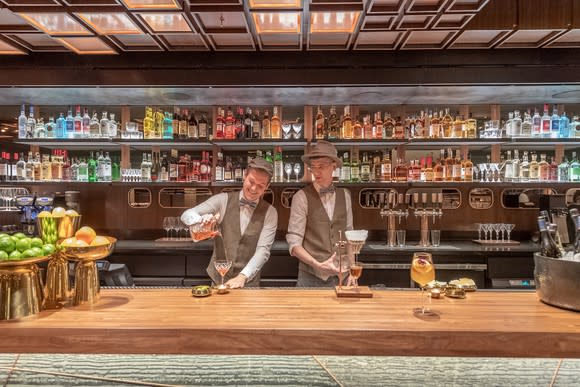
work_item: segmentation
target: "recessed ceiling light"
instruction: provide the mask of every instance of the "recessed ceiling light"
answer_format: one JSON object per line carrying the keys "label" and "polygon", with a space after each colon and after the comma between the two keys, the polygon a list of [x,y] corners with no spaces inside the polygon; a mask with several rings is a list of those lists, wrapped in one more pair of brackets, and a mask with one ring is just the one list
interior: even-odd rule
{"label": "recessed ceiling light", "polygon": [[121,0],[128,9],[158,9],[156,10],[165,9],[179,9],[178,3],[174,0]]}
{"label": "recessed ceiling light", "polygon": [[312,12],[311,15],[310,32],[344,32],[351,33],[354,31],[360,15],[360,11],[348,11],[342,12]]}
{"label": "recessed ceiling light", "polygon": [[91,35],[93,34],[89,31],[67,13],[19,13],[20,16],[34,26],[50,35]]}
{"label": "recessed ceiling light", "polygon": [[256,29],[258,33],[300,33],[300,12],[257,12],[252,14],[255,23]]}
{"label": "recessed ceiling light", "polygon": [[191,28],[181,13],[141,13],[139,14],[154,32],[191,32]]}
{"label": "recessed ceiling light", "polygon": [[288,8],[301,8],[301,0],[249,0],[249,5],[251,9],[263,8],[265,9]]}
{"label": "recessed ceiling light", "polygon": [[129,17],[126,13],[77,13],[76,15],[82,19],[96,31],[101,35],[122,34],[141,34],[142,32]]}

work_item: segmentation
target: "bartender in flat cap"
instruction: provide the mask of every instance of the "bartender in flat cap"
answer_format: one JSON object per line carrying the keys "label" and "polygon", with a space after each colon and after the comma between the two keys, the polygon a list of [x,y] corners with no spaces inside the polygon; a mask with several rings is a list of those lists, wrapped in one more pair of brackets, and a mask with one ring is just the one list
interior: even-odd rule
{"label": "bartender in flat cap", "polygon": [[270,250],[275,237],[278,218],[276,209],[263,199],[263,194],[269,186],[273,173],[272,164],[260,157],[256,157],[247,166],[241,191],[216,194],[197,206],[187,210],[182,214],[181,219],[188,226],[206,221],[213,222],[217,221],[220,227],[222,236],[214,238],[214,249],[207,272],[215,284],[219,283],[221,278],[214,266],[214,260],[218,257],[225,257],[232,261],[232,267],[226,275],[226,286],[231,288],[258,287],[260,282],[260,273],[263,266],[270,257]]}
{"label": "bartender in flat cap", "polygon": [[351,196],[348,190],[341,188],[335,188],[333,184],[333,171],[343,164],[338,157],[336,148],[328,141],[320,140],[312,147],[310,152],[301,157],[313,177],[313,182],[293,195],[288,230],[286,237],[289,247],[290,254],[300,260],[297,287],[333,287],[338,285],[338,278],[339,270],[334,248],[335,243],[339,240],[339,231],[353,230],[353,221]]}

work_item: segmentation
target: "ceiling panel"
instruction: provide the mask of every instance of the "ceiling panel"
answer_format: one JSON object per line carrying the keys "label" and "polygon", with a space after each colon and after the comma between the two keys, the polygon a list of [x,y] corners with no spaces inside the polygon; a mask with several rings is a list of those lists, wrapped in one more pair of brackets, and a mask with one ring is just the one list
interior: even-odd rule
{"label": "ceiling panel", "polygon": [[178,1],[174,0],[120,0],[128,9],[135,9],[139,10],[148,9],[160,10],[169,9],[180,9]]}
{"label": "ceiling panel", "polygon": [[25,52],[15,46],[3,41],[4,40],[0,40],[0,54],[5,55],[14,55],[25,54]]}
{"label": "ceiling panel", "polygon": [[448,6],[447,12],[457,12],[461,13],[466,12],[477,12],[481,10],[490,0],[451,0]]}
{"label": "ceiling panel", "polygon": [[443,14],[439,16],[436,20],[433,25],[433,29],[460,29],[464,27],[470,21],[474,14],[464,14],[456,13],[454,14]]}
{"label": "ceiling panel", "polygon": [[111,37],[116,44],[124,51],[159,51],[163,49],[157,42],[153,37],[147,34],[122,34],[118,35],[112,35]]}
{"label": "ceiling panel", "polygon": [[429,24],[434,16],[432,15],[404,15],[400,20],[398,25],[398,29],[426,29]]}
{"label": "ceiling panel", "polygon": [[109,54],[116,54],[117,52],[110,47],[97,37],[64,37],[62,38],[54,38],[61,42],[66,46],[78,54],[100,55]]}
{"label": "ceiling panel", "polygon": [[563,31],[547,30],[517,30],[497,46],[500,48],[533,48],[538,47],[542,45],[553,37],[561,33]]}
{"label": "ceiling panel", "polygon": [[300,12],[256,12],[252,14],[256,29],[258,34],[265,33],[292,33],[296,34],[300,33],[301,29],[300,25],[301,21]]}
{"label": "ceiling panel", "polygon": [[575,48],[580,47],[580,29],[573,29],[568,31],[547,45],[547,47],[554,48],[567,48],[565,47]]}
{"label": "ceiling panel", "polygon": [[130,19],[126,13],[77,13],[76,15],[82,19],[96,31],[100,34],[106,35],[111,34],[119,35],[120,34],[142,34],[143,31]]}
{"label": "ceiling panel", "polygon": [[451,43],[450,48],[470,48],[474,49],[483,48],[483,49],[492,47],[497,41],[501,40],[504,36],[510,32],[505,30],[468,30],[460,33],[458,37]]}
{"label": "ceiling panel", "polygon": [[58,41],[52,37],[46,34],[42,33],[37,33],[33,34],[29,33],[23,33],[21,34],[16,34],[8,35],[9,38],[14,40],[30,49],[32,51],[70,51],[65,47]]}
{"label": "ceiling panel", "polygon": [[190,32],[193,30],[192,29],[183,14],[179,13],[155,13],[150,12],[146,13],[140,13],[138,14],[152,31],[153,33]]}
{"label": "ceiling panel", "polygon": [[309,35],[309,47],[312,49],[343,49],[347,48],[350,40],[351,34],[347,33],[314,33]]}
{"label": "ceiling panel", "polygon": [[222,50],[226,51],[239,50],[255,50],[255,45],[251,34],[247,33],[243,34],[231,33],[224,33],[222,34],[213,34],[209,35],[215,49],[219,51]]}
{"label": "ceiling panel", "polygon": [[252,9],[296,9],[301,7],[301,0],[248,0],[249,8]]}
{"label": "ceiling panel", "polygon": [[411,31],[403,43],[400,49],[438,49],[443,48],[456,33],[458,31],[449,31],[439,30],[437,31]]}
{"label": "ceiling panel", "polygon": [[400,13],[407,0],[370,0],[370,4],[368,13],[374,14],[375,13],[388,14],[392,14],[396,15]]}
{"label": "ceiling panel", "polygon": [[196,51],[205,51],[209,49],[205,42],[200,35],[196,34],[169,34],[165,35],[157,35],[164,43],[169,49],[179,51],[187,50]]}
{"label": "ceiling panel", "polygon": [[84,27],[70,15],[66,13],[42,13],[20,13],[19,15],[34,26],[50,35],[92,35],[92,33]]}
{"label": "ceiling panel", "polygon": [[248,26],[246,18],[243,12],[201,12],[194,14],[197,16],[200,25],[204,32],[209,33],[230,33],[235,32],[240,33],[244,33],[248,32]]}
{"label": "ceiling panel", "polygon": [[408,0],[408,4],[406,10],[407,13],[435,13],[439,12],[442,8],[449,0]]}
{"label": "ceiling panel", "polygon": [[345,32],[352,33],[356,26],[360,15],[360,11],[341,11],[339,12],[311,12],[310,23],[310,32],[314,33],[317,32]]}
{"label": "ceiling panel", "polygon": [[360,31],[383,30],[387,30],[392,28],[393,24],[397,17],[393,15],[367,15],[364,19],[363,24]]}
{"label": "ceiling panel", "polygon": [[302,34],[265,34],[260,34],[259,38],[259,42],[260,46],[263,50],[300,50],[302,43]]}
{"label": "ceiling panel", "polygon": [[396,45],[403,33],[401,32],[379,31],[361,31],[358,35],[357,39],[355,43],[355,48],[360,49],[394,49]]}

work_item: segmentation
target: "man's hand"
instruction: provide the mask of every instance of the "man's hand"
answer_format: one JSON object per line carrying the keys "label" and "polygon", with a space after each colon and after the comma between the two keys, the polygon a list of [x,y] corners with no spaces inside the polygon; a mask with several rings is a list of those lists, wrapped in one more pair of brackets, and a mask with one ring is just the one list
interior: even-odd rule
{"label": "man's hand", "polygon": [[336,253],[335,253],[326,260],[318,264],[318,270],[319,270],[325,274],[330,275],[336,275],[339,273],[339,269],[335,261]]}
{"label": "man's hand", "polygon": [[230,288],[234,289],[235,288],[243,288],[245,285],[247,278],[246,276],[240,273],[240,274],[226,282],[225,285]]}

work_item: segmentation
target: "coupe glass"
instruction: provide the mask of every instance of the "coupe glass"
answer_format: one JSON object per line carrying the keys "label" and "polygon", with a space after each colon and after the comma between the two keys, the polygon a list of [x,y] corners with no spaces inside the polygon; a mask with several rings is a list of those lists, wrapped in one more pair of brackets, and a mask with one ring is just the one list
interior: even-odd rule
{"label": "coupe glass", "polygon": [[419,253],[414,253],[411,266],[411,279],[419,285],[421,289],[421,295],[422,303],[421,308],[415,308],[413,313],[417,314],[424,315],[430,312],[425,305],[425,296],[429,297],[430,301],[429,293],[425,291],[426,285],[435,280],[435,268],[433,263],[431,254],[423,252],[417,252]]}
{"label": "coupe glass", "polygon": [[299,181],[299,177],[302,170],[302,167],[300,163],[295,163],[293,167],[293,169],[296,179],[297,183]]}
{"label": "coupe glass", "polygon": [[507,241],[510,242],[511,240],[511,236],[510,238],[511,231],[515,228],[515,224],[505,224],[505,229],[507,232]]}
{"label": "coupe glass", "polygon": [[225,287],[224,282],[224,278],[227,273],[230,269],[232,265],[232,261],[227,259],[218,259],[214,260],[214,266],[217,272],[220,274],[221,278],[221,283],[219,287],[220,289],[224,289]]}

